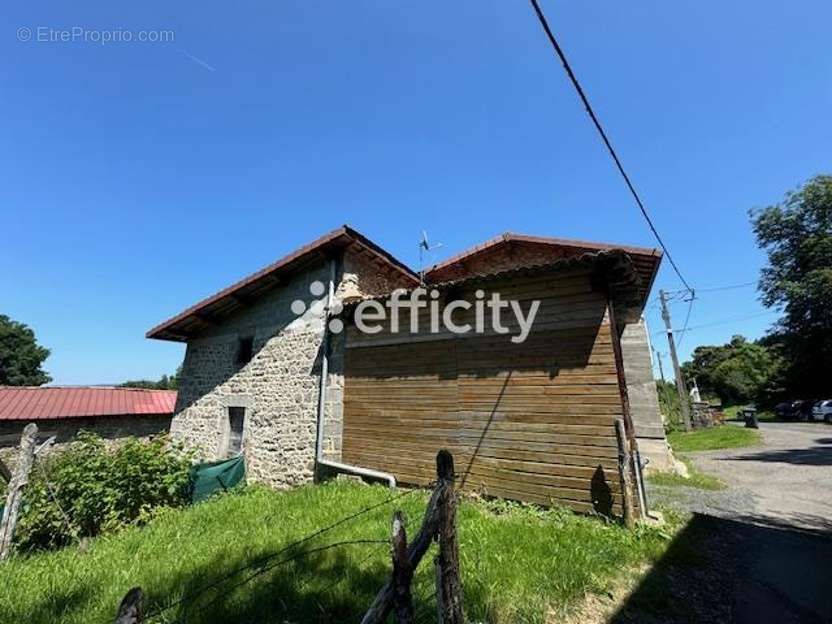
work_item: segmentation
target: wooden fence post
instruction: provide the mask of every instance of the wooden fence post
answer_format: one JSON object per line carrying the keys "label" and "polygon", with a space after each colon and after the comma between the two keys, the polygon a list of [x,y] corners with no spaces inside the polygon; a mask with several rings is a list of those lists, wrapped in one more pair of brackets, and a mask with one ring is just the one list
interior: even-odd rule
{"label": "wooden fence post", "polygon": [[9,485],[9,489],[0,527],[0,560],[7,559],[11,551],[12,540],[19,513],[23,490],[28,483],[29,474],[32,468],[38,428],[33,422],[24,427],[20,444],[20,452]]}
{"label": "wooden fence post", "polygon": [[392,548],[394,591],[394,606],[396,619],[399,624],[412,624],[414,617],[411,588],[411,583],[413,575],[413,570],[407,555],[407,540],[403,517],[401,510],[393,513],[392,528]]}
{"label": "wooden fence post", "polygon": [[[437,534],[440,518],[440,502],[443,491],[443,485],[438,485],[432,494],[420,528],[414,539],[407,546],[407,556],[411,569],[415,570]],[[361,624],[381,624],[385,622],[394,604],[395,583],[392,575],[378,593],[361,621]]]}
{"label": "wooden fence post", "polygon": [[624,522],[626,527],[631,528],[634,526],[634,514],[633,495],[630,470],[632,461],[627,437],[624,428],[624,423],[620,418],[615,421],[616,434],[618,447],[618,465],[622,494],[622,502]]}
{"label": "wooden fence post", "polygon": [[463,616],[461,584],[459,574],[459,558],[456,534],[456,504],[457,500],[454,485],[455,476],[453,456],[447,450],[441,450],[437,456],[437,476],[444,485],[439,526],[439,553],[437,559],[439,571],[437,594],[441,624],[462,624],[464,620]]}
{"label": "wooden fence post", "polygon": [[[406,547],[407,559],[411,572],[417,568],[422,558],[434,540],[439,534],[445,515],[446,501],[450,498],[445,494],[450,487],[450,497],[455,501],[453,493],[453,483],[454,477],[453,458],[449,452],[442,450],[437,456],[437,472],[439,479],[430,499],[420,528],[414,539]],[[386,621],[396,599],[396,579],[394,562],[394,573],[385,583],[376,596],[362,619],[360,624],[381,624]],[[455,577],[450,574],[446,577],[451,586],[459,587],[458,572],[458,553],[456,548],[455,531],[449,534],[450,539],[443,548],[440,539],[440,553],[446,553],[446,559],[456,564],[448,568],[455,571]],[[446,621],[456,623],[461,621],[461,594],[457,593],[457,598],[450,604],[457,605],[460,619]],[[435,562],[438,570],[441,559],[438,557]],[[450,517],[451,521],[455,520],[453,512]],[[444,583],[446,575],[441,575]],[[437,596],[440,594],[438,585]]]}
{"label": "wooden fence post", "polygon": [[121,602],[117,616],[114,624],[142,624],[143,620],[142,610],[144,597],[143,590],[139,587],[135,587],[130,589]]}
{"label": "wooden fence post", "polygon": [[11,472],[1,458],[0,461],[0,476],[6,483],[10,482],[11,478]]}

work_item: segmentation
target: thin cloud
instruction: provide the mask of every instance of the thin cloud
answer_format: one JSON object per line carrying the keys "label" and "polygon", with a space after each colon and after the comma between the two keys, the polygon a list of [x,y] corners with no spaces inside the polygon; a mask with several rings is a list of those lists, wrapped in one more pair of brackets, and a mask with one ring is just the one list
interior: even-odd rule
{"label": "thin cloud", "polygon": [[217,68],[215,68],[203,60],[189,53],[181,48],[177,49],[186,57],[195,63],[208,70],[208,71],[215,72]]}

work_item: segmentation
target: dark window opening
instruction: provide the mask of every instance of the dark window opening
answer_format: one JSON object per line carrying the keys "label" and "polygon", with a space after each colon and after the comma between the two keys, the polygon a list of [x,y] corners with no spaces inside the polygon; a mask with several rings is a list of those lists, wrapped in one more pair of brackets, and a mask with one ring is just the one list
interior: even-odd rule
{"label": "dark window opening", "polygon": [[236,359],[236,363],[240,365],[248,363],[253,358],[253,337],[244,337],[239,339]]}
{"label": "dark window opening", "polygon": [[245,415],[245,407],[228,407],[229,427],[229,437],[227,455],[230,457],[239,454],[242,450],[242,445]]}

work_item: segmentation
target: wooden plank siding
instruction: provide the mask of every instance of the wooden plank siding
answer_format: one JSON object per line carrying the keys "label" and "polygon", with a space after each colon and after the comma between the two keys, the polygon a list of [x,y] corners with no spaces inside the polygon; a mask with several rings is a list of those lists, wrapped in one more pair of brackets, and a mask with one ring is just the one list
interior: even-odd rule
{"label": "wooden plank siding", "polygon": [[[581,512],[600,508],[620,514],[621,502],[614,421],[623,416],[622,403],[606,295],[593,289],[588,271],[512,279],[483,286],[486,300],[492,291],[527,303],[534,299],[542,302],[531,333],[523,344],[512,344],[510,337],[493,333],[456,335],[451,333],[429,334],[426,320],[419,332],[359,334],[354,327],[347,330],[345,361],[343,456],[345,462],[390,472],[403,483],[425,485],[434,479],[436,450],[446,448],[453,453],[462,489],[539,504],[561,503]],[[477,286],[460,288],[453,297],[475,301]],[[456,322],[474,322],[473,312],[455,316]],[[514,331],[517,323],[504,323]],[[410,319],[402,318],[402,328]]]}

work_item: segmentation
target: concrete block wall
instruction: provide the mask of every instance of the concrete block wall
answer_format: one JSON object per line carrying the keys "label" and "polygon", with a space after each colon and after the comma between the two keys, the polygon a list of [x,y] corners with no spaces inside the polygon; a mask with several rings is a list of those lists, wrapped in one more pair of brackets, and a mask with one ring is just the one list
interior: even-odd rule
{"label": "concrete block wall", "polygon": [[663,423],[659,407],[657,388],[653,375],[649,341],[646,324],[643,319],[625,325],[621,338],[621,346],[630,410],[641,457],[648,460],[647,472],[675,470],[675,461],[666,439]]}

